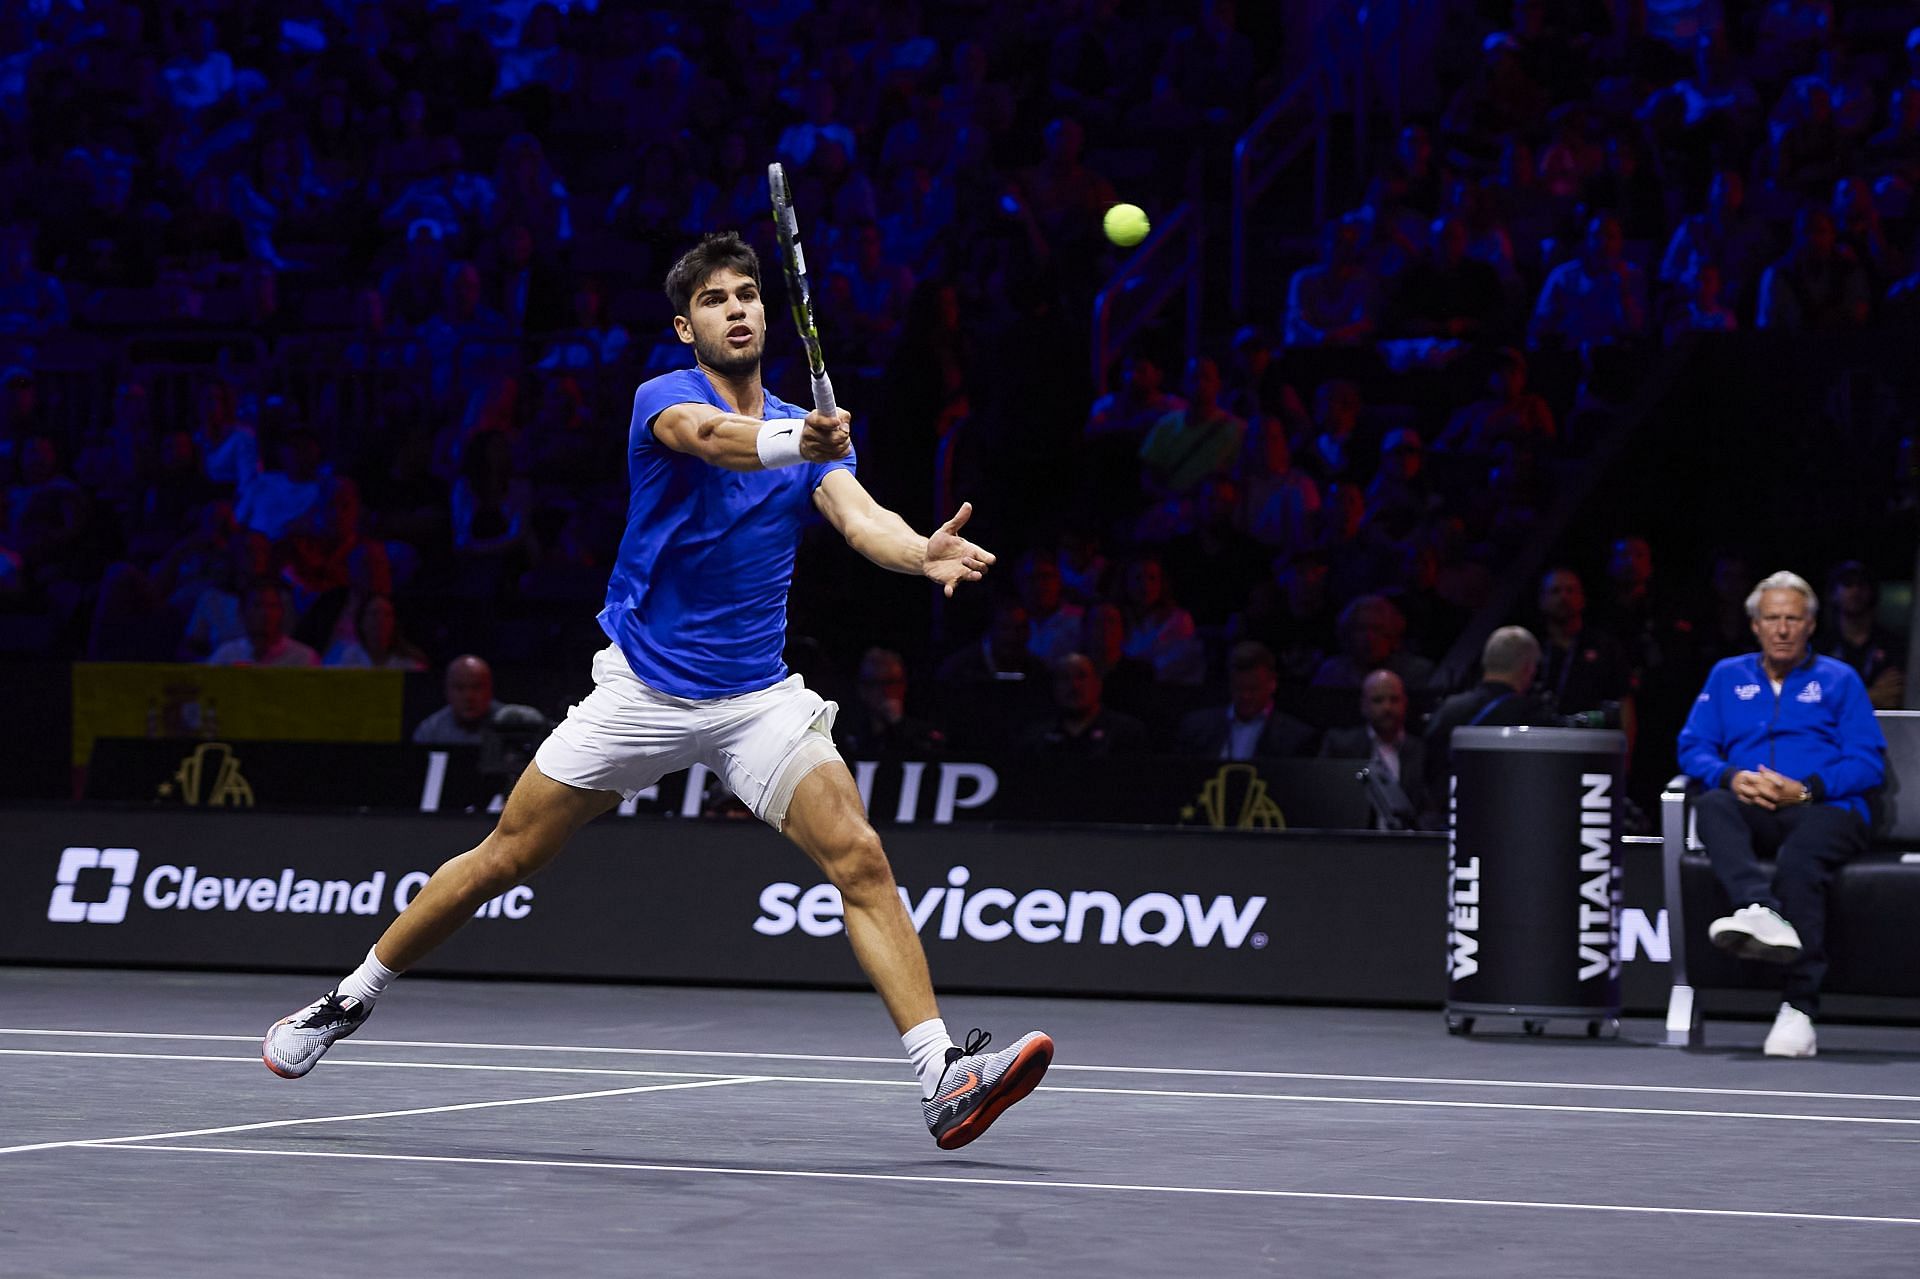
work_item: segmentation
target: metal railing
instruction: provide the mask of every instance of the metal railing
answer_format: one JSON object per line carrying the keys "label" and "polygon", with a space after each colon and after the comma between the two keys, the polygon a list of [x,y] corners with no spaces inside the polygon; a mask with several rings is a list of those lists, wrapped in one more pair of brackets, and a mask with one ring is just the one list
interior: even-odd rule
{"label": "metal railing", "polygon": [[1352,128],[1352,178],[1363,185],[1368,171],[1375,110],[1384,111],[1390,128],[1397,133],[1404,115],[1401,80],[1410,6],[1385,0],[1339,6],[1315,26],[1310,63],[1241,134],[1234,146],[1232,172],[1230,303],[1235,317],[1243,317],[1248,303],[1253,211],[1265,195],[1306,157],[1311,156],[1312,222],[1318,228],[1329,215],[1334,117],[1344,111]]}
{"label": "metal railing", "polygon": [[[1232,175],[1230,305],[1235,316],[1244,315],[1247,303],[1250,247],[1250,220],[1254,206],[1279,178],[1310,150],[1312,155],[1313,217],[1316,225],[1325,220],[1331,152],[1328,68],[1319,60],[1295,79],[1242,134],[1234,145]],[[1290,129],[1280,142],[1282,128]]]}
{"label": "metal railing", "polygon": [[1108,374],[1116,354],[1158,315],[1167,302],[1184,289],[1186,297],[1185,342],[1187,358],[1198,353],[1203,287],[1204,220],[1197,199],[1182,203],[1123,264],[1095,299],[1093,309],[1092,376],[1097,396],[1108,391]]}

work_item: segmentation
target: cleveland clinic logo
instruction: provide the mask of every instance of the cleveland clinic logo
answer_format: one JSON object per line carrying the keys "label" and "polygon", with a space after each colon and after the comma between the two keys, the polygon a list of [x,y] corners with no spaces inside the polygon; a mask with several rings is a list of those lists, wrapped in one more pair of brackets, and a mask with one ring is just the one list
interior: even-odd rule
{"label": "cleveland clinic logo", "polygon": [[[49,922],[76,922],[115,924],[124,920],[138,863],[139,851],[129,848],[68,847],[63,851],[47,914]],[[85,871],[110,872],[110,884],[104,900],[84,901],[76,899],[75,891]]]}

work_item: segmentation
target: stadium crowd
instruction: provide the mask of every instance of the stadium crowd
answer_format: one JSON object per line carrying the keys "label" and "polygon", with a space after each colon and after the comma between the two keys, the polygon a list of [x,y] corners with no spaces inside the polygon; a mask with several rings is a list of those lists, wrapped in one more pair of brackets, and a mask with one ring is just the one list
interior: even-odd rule
{"label": "stadium crowd", "polygon": [[[566,615],[590,627],[627,507],[621,448],[633,385],[684,362],[658,281],[703,230],[742,228],[774,276],[763,165],[776,156],[794,173],[827,342],[872,490],[923,526],[971,497],[1002,560],[997,589],[903,640],[886,619],[806,603],[824,576],[803,556],[792,664],[852,705],[844,731],[916,751],[943,745],[1127,749],[1311,753],[1327,729],[1369,721],[1361,687],[1386,670],[1424,710],[1439,661],[1612,429],[1657,349],[1703,332],[1844,330],[1911,313],[1920,294],[1920,35],[1907,4],[1520,1],[1449,8],[1439,111],[1405,123],[1299,269],[1258,283],[1259,312],[1218,328],[1190,359],[1153,331],[1119,355],[1106,395],[1086,381],[1088,304],[1119,258],[1098,229],[1117,192],[1156,211],[1217,189],[1231,141],[1282,85],[1284,34],[1263,5],[762,0],[696,9],[602,3],[47,0],[5,7],[0,107],[0,625],[12,653],[426,669],[477,648],[498,663],[539,663],[554,632],[499,619]],[[1704,590],[1653,569],[1653,547],[1622,529],[1601,582],[1558,568],[1538,584],[1542,713],[1572,715],[1695,687],[1706,663],[1749,644],[1736,607],[1760,568],[1727,551]],[[1889,706],[1901,697],[1897,639],[1873,629],[1870,574],[1857,563],[1833,570],[1831,637]],[[793,385],[772,297],[771,387]],[[1200,738],[1189,716],[1232,701],[1230,730]],[[1244,729],[1255,715],[1297,714],[1301,733]]]}

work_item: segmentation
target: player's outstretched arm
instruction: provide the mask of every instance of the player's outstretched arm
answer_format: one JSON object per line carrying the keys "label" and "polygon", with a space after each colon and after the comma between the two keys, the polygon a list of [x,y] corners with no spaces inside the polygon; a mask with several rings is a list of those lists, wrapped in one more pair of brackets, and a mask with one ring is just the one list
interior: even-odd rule
{"label": "player's outstretched arm", "polygon": [[963,503],[958,512],[929,537],[918,535],[898,514],[878,504],[850,471],[842,469],[829,472],[814,493],[814,504],[854,550],[879,566],[897,572],[923,575],[941,587],[949,597],[960,582],[980,580],[997,557],[959,534],[971,514],[971,503]]}
{"label": "player's outstretched arm", "polygon": [[669,407],[658,414],[652,426],[655,437],[675,451],[692,455],[724,469],[748,472],[801,461],[826,463],[848,455],[850,414],[842,409],[834,419],[810,412],[806,418],[765,420],[726,412],[706,404],[689,402]]}

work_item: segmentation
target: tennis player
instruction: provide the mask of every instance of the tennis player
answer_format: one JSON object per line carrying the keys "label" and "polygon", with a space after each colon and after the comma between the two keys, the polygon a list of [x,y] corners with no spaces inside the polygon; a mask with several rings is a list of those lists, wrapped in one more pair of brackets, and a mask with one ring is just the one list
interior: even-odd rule
{"label": "tennis player", "polygon": [[593,660],[594,689],[546,739],[512,791],[495,828],[477,847],[445,863],[337,988],[269,1028],[262,1058],[276,1074],[295,1079],[310,1070],[333,1043],[359,1029],[388,984],[431,952],[485,903],[547,865],[581,826],[674,771],[704,762],[762,820],[805,850],[843,896],[847,937],[887,1009],[923,1086],[925,1121],[942,1149],[963,1147],[1036,1086],[1052,1059],[1052,1040],[1036,1030],[992,1054],[980,1031],[956,1047],[938,1011],[922,946],[852,778],[829,737],[836,710],[783,664],[786,602],[801,528],[817,509],[858,553],[886,570],[923,575],[951,595],[958,583],[979,581],[996,557],[962,536],[968,504],[928,538],[876,503],[857,479],[846,414],[808,413],[763,389],[760,364],[767,333],[757,254],[735,234],[711,234],[676,263],[665,280],[679,341],[692,348],[694,367],[652,379],[637,388],[629,433],[630,515],[599,621],[611,642]]}

